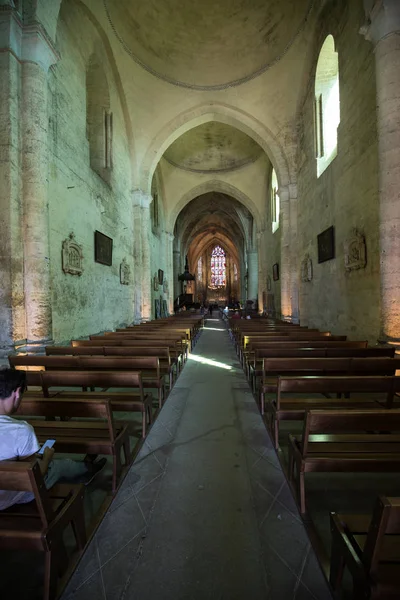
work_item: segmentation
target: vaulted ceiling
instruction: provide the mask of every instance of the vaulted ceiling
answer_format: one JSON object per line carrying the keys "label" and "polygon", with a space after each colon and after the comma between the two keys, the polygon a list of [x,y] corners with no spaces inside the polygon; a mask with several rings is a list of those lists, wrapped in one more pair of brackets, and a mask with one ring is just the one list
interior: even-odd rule
{"label": "vaulted ceiling", "polygon": [[253,78],[281,59],[290,47],[303,27],[313,4],[313,0],[217,0],[186,0],[182,1],[170,0],[103,0],[109,20],[124,49],[133,59],[155,75],[176,85],[204,89],[238,84]]}
{"label": "vaulted ceiling", "polygon": [[211,245],[221,244],[231,254],[238,266],[245,247],[249,240],[252,228],[252,218],[248,210],[239,202],[227,195],[216,192],[211,192],[200,196],[191,201],[181,212],[176,222],[176,232],[181,241],[181,250],[188,255],[190,268],[193,268],[201,254]]}

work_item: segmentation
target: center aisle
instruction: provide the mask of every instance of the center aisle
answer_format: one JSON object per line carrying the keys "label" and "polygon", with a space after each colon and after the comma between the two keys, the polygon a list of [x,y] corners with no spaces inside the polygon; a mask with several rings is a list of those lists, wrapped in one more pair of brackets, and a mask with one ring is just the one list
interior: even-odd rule
{"label": "center aisle", "polygon": [[275,599],[284,600],[325,600],[331,597],[312,550],[286,481],[222,320],[209,318],[197,344],[138,456],[64,595],[64,600],[137,600]]}

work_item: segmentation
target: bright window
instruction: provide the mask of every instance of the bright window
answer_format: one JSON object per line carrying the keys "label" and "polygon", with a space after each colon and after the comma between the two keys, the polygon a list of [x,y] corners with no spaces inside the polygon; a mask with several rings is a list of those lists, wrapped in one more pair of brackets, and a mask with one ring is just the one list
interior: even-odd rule
{"label": "bright window", "polygon": [[211,256],[211,287],[217,287],[226,285],[226,256],[224,250],[220,246],[216,246],[213,250]]}
{"label": "bright window", "polygon": [[198,261],[197,268],[197,277],[198,281],[200,281],[202,280],[203,266],[202,261],[202,257],[200,257]]}
{"label": "bright window", "polygon": [[316,70],[315,91],[314,121],[315,131],[315,149],[317,164],[317,174],[318,178],[322,174],[337,155],[337,129],[340,122],[340,105],[338,55],[335,49],[334,39],[330,34],[326,39],[321,49]]}
{"label": "bright window", "polygon": [[280,202],[278,192],[278,182],[275,170],[273,169],[272,173],[271,182],[271,191],[270,202],[271,214],[272,232],[274,233],[279,227],[279,222]]}

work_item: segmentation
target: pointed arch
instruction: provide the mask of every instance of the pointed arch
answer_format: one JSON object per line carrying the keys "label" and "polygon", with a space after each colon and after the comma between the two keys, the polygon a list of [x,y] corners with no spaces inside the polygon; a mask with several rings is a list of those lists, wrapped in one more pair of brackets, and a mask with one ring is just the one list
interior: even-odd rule
{"label": "pointed arch", "polygon": [[207,103],[192,108],[178,115],[166,124],[156,137],[154,138],[143,159],[140,170],[141,176],[141,188],[145,191],[150,192],[152,176],[160,159],[169,146],[182,135],[193,128],[211,121],[215,121],[229,125],[245,133],[259,144],[269,158],[277,173],[280,186],[288,185],[291,179],[289,164],[282,145],[279,140],[268,127],[252,116],[244,111],[221,103]]}

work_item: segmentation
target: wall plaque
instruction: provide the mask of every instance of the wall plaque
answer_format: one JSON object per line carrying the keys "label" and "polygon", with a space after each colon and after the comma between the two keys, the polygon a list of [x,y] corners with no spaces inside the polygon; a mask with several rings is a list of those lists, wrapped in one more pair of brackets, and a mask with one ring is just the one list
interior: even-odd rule
{"label": "wall plaque", "polygon": [[313,271],[312,260],[309,254],[306,254],[301,264],[301,280],[304,282],[308,282],[312,280],[313,278]]}
{"label": "wall plaque", "polygon": [[365,237],[358,230],[354,228],[351,233],[351,235],[344,243],[345,269],[348,271],[356,270],[365,268],[367,262]]}
{"label": "wall plaque", "polygon": [[96,230],[95,233],[95,262],[97,262],[108,266],[112,266],[112,260],[113,240],[109,237],[102,233]]}
{"label": "wall plaque", "polygon": [[335,250],[334,227],[332,226],[327,229],[317,236],[318,244],[318,264],[335,258]]}
{"label": "wall plaque", "polygon": [[64,273],[81,276],[83,272],[83,259],[82,246],[76,242],[74,233],[71,232],[68,238],[63,241],[62,246],[62,269]]}

